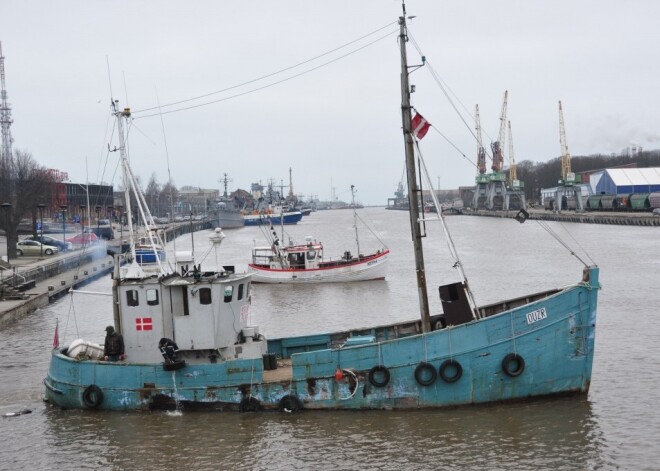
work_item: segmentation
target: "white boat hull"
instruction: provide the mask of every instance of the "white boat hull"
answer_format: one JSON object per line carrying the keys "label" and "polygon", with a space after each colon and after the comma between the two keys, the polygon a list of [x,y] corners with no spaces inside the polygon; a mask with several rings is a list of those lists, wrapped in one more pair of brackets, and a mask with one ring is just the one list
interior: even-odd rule
{"label": "white boat hull", "polygon": [[379,254],[359,261],[328,267],[323,267],[312,269],[274,269],[257,266],[252,264],[248,265],[252,276],[253,283],[289,283],[346,282],[385,279],[387,272],[387,266],[389,250],[385,250]]}

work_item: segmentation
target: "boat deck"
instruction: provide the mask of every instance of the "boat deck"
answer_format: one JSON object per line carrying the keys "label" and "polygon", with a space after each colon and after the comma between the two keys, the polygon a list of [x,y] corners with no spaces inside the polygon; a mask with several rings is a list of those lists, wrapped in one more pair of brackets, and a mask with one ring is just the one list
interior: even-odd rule
{"label": "boat deck", "polygon": [[292,364],[291,359],[277,359],[277,368],[272,370],[264,370],[263,375],[263,382],[266,383],[287,382],[292,380]]}

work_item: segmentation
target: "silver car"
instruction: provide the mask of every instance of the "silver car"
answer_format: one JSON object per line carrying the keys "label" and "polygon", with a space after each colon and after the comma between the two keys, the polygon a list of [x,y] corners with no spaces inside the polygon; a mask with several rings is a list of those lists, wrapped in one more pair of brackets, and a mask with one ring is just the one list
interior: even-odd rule
{"label": "silver car", "polygon": [[40,242],[32,240],[24,240],[17,243],[16,247],[17,251],[16,252],[18,256],[27,255],[37,256],[42,255],[52,255],[58,252],[58,247],[43,244]]}

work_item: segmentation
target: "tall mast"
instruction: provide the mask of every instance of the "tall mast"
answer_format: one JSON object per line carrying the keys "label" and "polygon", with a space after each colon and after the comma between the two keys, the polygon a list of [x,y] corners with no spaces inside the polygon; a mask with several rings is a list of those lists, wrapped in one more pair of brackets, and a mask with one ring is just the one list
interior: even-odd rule
{"label": "tall mast", "polygon": [[358,233],[357,216],[355,200],[355,189],[354,185],[351,185],[352,204],[354,220],[354,224],[356,240],[357,248],[357,253],[358,261],[360,258],[360,249]]}
{"label": "tall mast", "polygon": [[409,75],[406,48],[407,36],[406,32],[405,7],[404,3],[403,8],[403,16],[399,17],[400,33],[399,37],[401,61],[401,86],[402,102],[401,107],[406,160],[409,206],[409,211],[412,237],[414,249],[418,291],[423,333],[431,332],[430,317],[430,312],[427,291],[423,253],[421,229],[419,219],[419,193],[414,156],[414,145],[412,132]]}
{"label": "tall mast", "polygon": [[5,80],[4,59],[1,42],[0,43],[0,122],[2,142],[0,149],[0,162],[7,164],[12,161],[12,143],[13,141],[10,128],[13,121],[11,117],[11,107],[7,101],[7,96]]}
{"label": "tall mast", "polygon": [[123,126],[123,118],[130,116],[130,111],[127,109],[121,111],[117,109],[117,102],[113,101],[112,106],[117,121],[119,142],[120,144],[119,148],[122,170],[124,193],[124,197],[127,213],[127,221],[128,225],[132,260],[136,260],[132,210],[130,191],[130,186],[128,172],[128,165],[126,155],[125,142],[125,138]]}

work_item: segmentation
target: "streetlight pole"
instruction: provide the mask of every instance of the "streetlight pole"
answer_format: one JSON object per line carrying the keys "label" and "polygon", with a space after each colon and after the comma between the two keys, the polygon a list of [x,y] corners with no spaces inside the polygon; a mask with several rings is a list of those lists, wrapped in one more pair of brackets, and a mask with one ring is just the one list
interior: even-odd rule
{"label": "streetlight pole", "polygon": [[114,238],[114,223],[113,225],[114,217],[114,207],[110,205],[108,206],[107,207],[107,211],[106,216],[108,217],[108,221],[111,229],[111,233],[110,237]]}
{"label": "streetlight pole", "polygon": [[9,217],[10,213],[11,203],[5,202],[0,205],[4,211],[6,220],[5,229],[7,249],[7,261],[9,264],[10,258],[10,239],[9,235],[10,231],[9,224]]}
{"label": "streetlight pole", "polygon": [[65,251],[67,246],[66,239],[66,225],[65,227],[66,222],[66,218],[65,214],[67,209],[67,205],[60,205],[62,215],[63,235],[63,239],[64,247]]}
{"label": "streetlight pole", "polygon": [[43,227],[43,213],[45,206],[45,204],[41,203],[37,205],[40,215],[40,226],[41,236],[39,237],[40,245],[40,255],[43,257]]}
{"label": "streetlight pole", "polygon": [[96,209],[97,217],[97,232],[96,234],[99,239],[100,239],[100,216],[101,206],[96,206],[95,209]]}
{"label": "streetlight pole", "polygon": [[[82,245],[84,246],[86,245],[85,230],[84,219],[85,221],[85,209],[88,207],[85,205],[80,205],[81,217],[81,224],[82,232],[81,230]],[[89,238],[89,234],[87,234],[88,239]]]}

